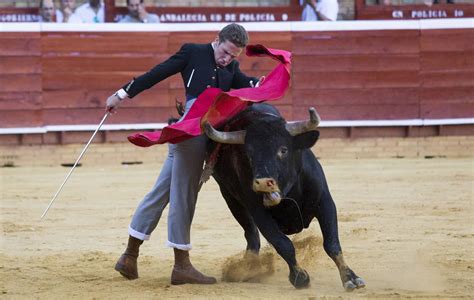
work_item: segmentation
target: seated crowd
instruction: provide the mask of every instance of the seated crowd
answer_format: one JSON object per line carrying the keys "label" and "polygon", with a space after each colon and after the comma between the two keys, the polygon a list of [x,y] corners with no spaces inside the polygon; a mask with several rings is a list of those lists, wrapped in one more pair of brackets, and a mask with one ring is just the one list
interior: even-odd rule
{"label": "seated crowd", "polygon": [[[76,0],[60,0],[60,6],[56,7],[56,0],[40,0],[40,22],[46,22],[69,23],[101,23],[105,22],[104,3],[100,0],[88,0],[84,3],[78,6],[76,4]],[[300,0],[300,5],[303,6],[302,21],[336,21],[338,13],[338,4],[337,0]],[[119,21],[121,23],[160,23],[158,15],[146,12],[144,0],[126,0],[126,4],[128,9],[128,14]]]}
{"label": "seated crowd", "polygon": [[[57,8],[55,0],[40,0],[40,22],[47,22],[70,23],[101,23],[105,22],[105,14],[104,5],[101,0],[87,0],[84,4],[77,6],[76,4],[76,0],[60,0],[60,4]],[[128,10],[128,14],[118,22],[125,23],[159,23],[159,17],[155,14],[148,13],[145,9],[144,0],[126,0]]]}

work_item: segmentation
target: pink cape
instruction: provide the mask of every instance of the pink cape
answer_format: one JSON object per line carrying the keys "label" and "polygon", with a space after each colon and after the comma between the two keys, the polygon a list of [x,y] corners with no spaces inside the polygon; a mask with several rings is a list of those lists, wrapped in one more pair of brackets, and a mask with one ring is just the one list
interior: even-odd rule
{"label": "pink cape", "polygon": [[201,125],[204,121],[209,121],[213,126],[218,127],[253,102],[258,102],[274,100],[281,98],[285,93],[289,86],[291,61],[291,53],[287,51],[267,48],[262,45],[250,45],[246,47],[246,56],[268,56],[280,62],[266,77],[262,85],[256,88],[245,88],[224,92],[218,88],[208,88],[200,95],[183,120],[179,122],[166,127],[161,131],[137,133],[129,136],[128,140],[135,145],[143,147],[148,147],[156,144],[173,143],[178,143],[185,140],[202,134]]}

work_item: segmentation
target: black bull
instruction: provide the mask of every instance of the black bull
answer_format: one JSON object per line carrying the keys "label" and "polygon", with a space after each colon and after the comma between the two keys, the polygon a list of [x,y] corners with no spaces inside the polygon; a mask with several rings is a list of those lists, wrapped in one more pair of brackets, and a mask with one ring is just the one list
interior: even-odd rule
{"label": "black bull", "polygon": [[215,164],[213,175],[219,186],[222,194],[233,215],[243,228],[248,250],[258,254],[260,247],[259,230],[289,266],[289,280],[297,288],[307,287],[310,281],[308,273],[297,264],[293,243],[286,235],[297,233],[308,227],[313,218],[317,218],[322,232],[325,251],[335,263],[339,271],[343,286],[348,291],[365,286],[365,282],[351,270],[344,260],[339,240],[336,208],[332,198],[321,166],[310,149],[317,141],[319,134],[315,129],[319,123],[319,118],[314,109],[310,109],[310,120],[290,123],[286,123],[276,108],[267,104],[253,104],[224,125],[225,132],[215,130],[208,123],[204,124],[205,131],[211,140],[208,150],[212,152],[218,143],[221,144]]}

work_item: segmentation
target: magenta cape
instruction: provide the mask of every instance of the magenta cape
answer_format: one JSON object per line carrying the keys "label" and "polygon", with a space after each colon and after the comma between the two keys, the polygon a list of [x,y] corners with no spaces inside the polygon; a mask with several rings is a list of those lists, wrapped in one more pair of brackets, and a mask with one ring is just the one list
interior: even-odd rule
{"label": "magenta cape", "polygon": [[201,125],[204,121],[209,121],[213,126],[218,127],[239,112],[247,107],[250,103],[275,100],[281,98],[285,93],[289,86],[291,61],[291,53],[287,51],[267,48],[262,45],[250,45],[246,47],[246,56],[268,56],[280,62],[266,77],[262,85],[256,88],[245,88],[224,92],[218,88],[208,88],[200,95],[183,120],[179,122],[166,127],[161,131],[137,133],[127,137],[129,141],[137,146],[148,147],[156,144],[173,143],[178,143],[185,140],[202,134]]}

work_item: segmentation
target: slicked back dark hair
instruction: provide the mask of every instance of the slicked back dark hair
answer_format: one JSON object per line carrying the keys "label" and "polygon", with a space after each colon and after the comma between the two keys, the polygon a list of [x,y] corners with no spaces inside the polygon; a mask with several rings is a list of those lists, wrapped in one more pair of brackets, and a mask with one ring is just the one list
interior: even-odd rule
{"label": "slicked back dark hair", "polygon": [[249,39],[248,34],[244,27],[238,24],[234,23],[233,23],[226,26],[220,31],[218,35],[219,39],[219,43],[222,43],[226,41],[232,42],[234,45],[240,48],[244,48],[248,43]]}

